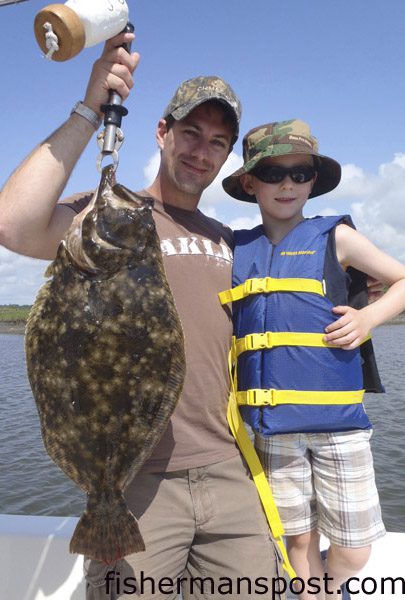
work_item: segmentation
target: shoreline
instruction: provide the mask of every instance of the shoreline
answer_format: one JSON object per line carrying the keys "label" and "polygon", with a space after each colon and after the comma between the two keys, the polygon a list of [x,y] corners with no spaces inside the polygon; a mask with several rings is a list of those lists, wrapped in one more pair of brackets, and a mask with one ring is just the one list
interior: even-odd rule
{"label": "shoreline", "polygon": [[12,322],[0,321],[0,334],[11,334],[24,335],[25,331],[25,322]]}

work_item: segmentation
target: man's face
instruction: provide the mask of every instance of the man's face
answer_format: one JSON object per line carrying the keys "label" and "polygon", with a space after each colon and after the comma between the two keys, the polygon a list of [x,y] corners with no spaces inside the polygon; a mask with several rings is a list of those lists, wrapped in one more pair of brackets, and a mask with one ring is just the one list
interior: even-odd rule
{"label": "man's face", "polygon": [[161,176],[166,186],[173,191],[177,191],[199,198],[202,193],[215,178],[228,156],[234,133],[232,125],[225,120],[225,114],[220,106],[207,102],[197,107],[186,117],[180,121],[175,121],[168,132],[164,121],[160,121],[158,128],[158,142],[162,150],[161,159]]}

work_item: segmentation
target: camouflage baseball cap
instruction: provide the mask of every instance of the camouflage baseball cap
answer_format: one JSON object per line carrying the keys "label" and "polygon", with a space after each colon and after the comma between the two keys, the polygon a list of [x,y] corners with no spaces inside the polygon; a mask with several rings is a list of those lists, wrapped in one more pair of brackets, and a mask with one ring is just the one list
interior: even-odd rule
{"label": "camouflage baseball cap", "polygon": [[184,81],[178,88],[163,114],[163,119],[170,115],[176,120],[180,120],[184,118],[195,108],[206,101],[213,100],[218,100],[230,108],[233,114],[235,121],[235,136],[233,143],[236,141],[239,133],[239,126],[241,115],[241,105],[239,100],[235,93],[229,84],[219,77],[215,76],[198,76],[198,77]]}
{"label": "camouflage baseball cap", "polygon": [[290,154],[309,154],[315,157],[315,165],[317,172],[317,177],[309,198],[329,192],[337,186],[341,177],[341,167],[338,162],[326,156],[320,155],[318,151],[318,144],[316,138],[311,135],[309,126],[303,121],[295,119],[286,121],[269,123],[251,129],[243,138],[243,153],[244,163],[242,167],[223,180],[222,184],[225,191],[232,196],[237,199],[249,202],[257,202],[256,197],[246,193],[241,184],[240,175],[250,172],[263,158],[282,156]]}

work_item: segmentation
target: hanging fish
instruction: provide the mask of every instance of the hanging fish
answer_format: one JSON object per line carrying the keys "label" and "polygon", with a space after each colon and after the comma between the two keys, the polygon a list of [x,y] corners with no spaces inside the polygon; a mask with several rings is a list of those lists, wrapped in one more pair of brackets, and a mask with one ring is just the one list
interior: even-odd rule
{"label": "hanging fish", "polygon": [[140,197],[123,186],[114,183],[114,167],[104,167],[99,188],[88,207],[75,218],[64,241],[60,244],[56,258],[45,274],[50,278],[40,290],[27,322],[26,335],[26,354],[29,379],[40,417],[42,436],[47,453],[65,473],[88,494],[87,508],[78,523],[70,544],[70,551],[108,562],[145,548],[144,543],[135,518],[126,505],[122,492],[153,450],[165,429],[181,392],[185,373],[184,341],[181,325],[164,271],[159,240],[152,215],[152,200]]}

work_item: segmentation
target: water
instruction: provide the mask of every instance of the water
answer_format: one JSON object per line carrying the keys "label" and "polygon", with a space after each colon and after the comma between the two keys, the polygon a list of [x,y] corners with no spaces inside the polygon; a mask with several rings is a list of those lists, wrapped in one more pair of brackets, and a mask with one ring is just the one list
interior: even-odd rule
{"label": "water", "polygon": [[[26,374],[24,359],[23,336],[0,334],[0,513],[64,516],[80,514],[85,506],[84,494],[54,465],[43,449],[38,418]],[[405,434],[405,414],[403,396],[405,385],[405,325],[385,325],[374,332],[375,347],[381,375],[387,390],[386,394],[366,395],[366,408],[375,427],[372,442],[377,482],[382,506],[384,521],[389,531],[405,532]]]}
{"label": "water", "polygon": [[365,404],[367,411],[374,426],[374,432],[371,440],[377,484],[380,496],[384,522],[388,531],[405,532],[405,421],[404,401],[405,379],[405,324],[397,325],[386,325],[379,328],[373,334],[374,345],[381,378],[386,389],[386,394],[366,394]]}
{"label": "water", "polygon": [[27,377],[24,353],[24,339],[22,335],[14,335],[0,334],[0,460],[0,513],[63,516],[80,515],[85,505],[85,495],[68,477],[64,475],[48,456],[43,447],[38,416]]}

